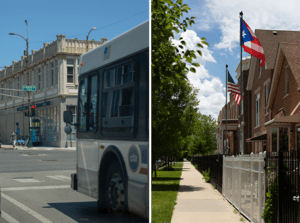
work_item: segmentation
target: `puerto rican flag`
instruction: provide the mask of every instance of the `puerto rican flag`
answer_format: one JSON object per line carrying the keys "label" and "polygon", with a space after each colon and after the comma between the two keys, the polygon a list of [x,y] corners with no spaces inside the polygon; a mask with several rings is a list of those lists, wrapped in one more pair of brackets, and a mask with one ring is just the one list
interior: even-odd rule
{"label": "puerto rican flag", "polygon": [[265,63],[265,57],[263,49],[259,41],[246,22],[241,18],[242,25],[242,29],[241,33],[242,37],[241,39],[242,43],[241,44],[244,49],[244,51],[261,60],[260,66],[262,67]]}
{"label": "puerto rican flag", "polygon": [[241,97],[239,88],[235,83],[228,70],[227,69],[228,79],[228,92],[229,92],[233,93],[235,98],[235,101],[239,106],[242,98]]}

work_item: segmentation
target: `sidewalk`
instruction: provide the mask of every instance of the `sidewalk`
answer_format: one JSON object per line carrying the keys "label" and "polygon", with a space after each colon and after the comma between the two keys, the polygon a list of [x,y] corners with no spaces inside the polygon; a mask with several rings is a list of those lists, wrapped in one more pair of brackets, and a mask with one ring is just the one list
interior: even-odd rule
{"label": "sidewalk", "polygon": [[[3,149],[1,150],[76,150],[76,147],[66,147],[68,148],[62,147],[51,147],[43,146],[35,147],[31,147],[28,149],[28,147],[24,146],[15,146],[15,149],[12,145],[6,144],[2,144],[0,150]],[[75,146],[75,143],[74,144]]]}
{"label": "sidewalk", "polygon": [[[184,161],[179,190],[176,202],[177,202],[174,209],[171,223],[193,222],[202,223],[241,223],[240,219],[242,216],[234,213],[234,208],[218,191],[214,189],[210,183],[206,183],[201,174],[195,168],[190,162]],[[244,216],[244,222],[249,222]]]}

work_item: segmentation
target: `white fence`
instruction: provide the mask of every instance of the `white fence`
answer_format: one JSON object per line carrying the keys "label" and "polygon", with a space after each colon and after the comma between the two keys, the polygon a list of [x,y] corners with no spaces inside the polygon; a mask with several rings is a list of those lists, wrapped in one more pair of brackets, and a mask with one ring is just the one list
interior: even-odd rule
{"label": "white fence", "polygon": [[261,216],[264,209],[265,203],[265,175],[264,168],[265,164],[264,159],[266,157],[266,153],[261,153],[258,155],[254,155],[253,153],[249,156],[244,155],[228,157],[223,156],[223,173],[222,192],[223,196],[248,218],[251,222],[260,223],[264,222]]}

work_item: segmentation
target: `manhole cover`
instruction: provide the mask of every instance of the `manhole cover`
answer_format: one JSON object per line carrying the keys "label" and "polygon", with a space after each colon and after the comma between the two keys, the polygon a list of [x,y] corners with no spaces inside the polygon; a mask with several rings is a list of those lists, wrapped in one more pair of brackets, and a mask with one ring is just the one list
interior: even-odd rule
{"label": "manhole cover", "polygon": [[53,162],[57,162],[59,160],[39,160],[42,161]]}

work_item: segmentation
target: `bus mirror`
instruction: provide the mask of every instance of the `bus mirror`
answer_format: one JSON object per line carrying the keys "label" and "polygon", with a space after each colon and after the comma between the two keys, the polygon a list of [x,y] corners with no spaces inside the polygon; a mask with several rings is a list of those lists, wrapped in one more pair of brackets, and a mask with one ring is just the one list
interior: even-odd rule
{"label": "bus mirror", "polygon": [[63,116],[64,122],[67,123],[72,123],[73,121],[73,115],[71,111],[64,111]]}

